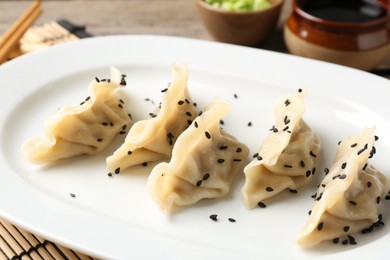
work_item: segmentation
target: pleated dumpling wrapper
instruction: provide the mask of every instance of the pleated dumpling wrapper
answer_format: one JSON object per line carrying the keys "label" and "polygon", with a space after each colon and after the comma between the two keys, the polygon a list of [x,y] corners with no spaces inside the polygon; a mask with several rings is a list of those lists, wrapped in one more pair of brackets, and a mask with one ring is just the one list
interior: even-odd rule
{"label": "pleated dumpling wrapper", "polygon": [[49,163],[61,159],[68,158],[84,154],[92,155],[100,152],[108,146],[117,133],[126,133],[123,129],[127,128],[131,122],[131,117],[126,110],[123,93],[117,90],[126,85],[124,77],[116,67],[111,67],[111,78],[102,80],[96,79],[90,83],[89,90],[89,95],[79,106],[63,106],[54,114],[45,120],[45,137],[36,137],[26,140],[22,146],[22,150],[29,162],[36,164],[40,164]]}
{"label": "pleated dumpling wrapper", "polygon": [[192,124],[178,139],[174,147],[171,161],[168,163],[163,162],[155,166],[150,175],[148,181],[148,190],[153,198],[164,212],[170,212],[174,209],[180,207],[194,204],[200,200],[208,198],[217,198],[226,195],[230,189],[234,179],[242,170],[246,163],[249,151],[246,145],[241,143],[234,137],[228,134],[220,128],[220,120],[227,114],[230,109],[230,105],[222,101],[216,100],[206,109],[204,113],[196,118]]}
{"label": "pleated dumpling wrapper", "polygon": [[275,106],[274,113],[276,120],[275,125],[269,130],[271,131],[264,141],[259,151],[253,157],[255,158],[244,168],[245,178],[245,183],[241,190],[244,202],[247,208],[262,207],[266,207],[264,200],[274,196],[284,190],[288,189],[293,192],[310,182],[315,171],[316,158],[319,154],[320,150],[320,139],[305,122],[302,118],[305,108],[303,100],[305,94],[305,90],[299,89],[298,92],[288,97],[284,97],[277,101]]}
{"label": "pleated dumpling wrapper", "polygon": [[109,173],[118,173],[129,167],[146,163],[170,158],[172,153],[173,146],[181,133],[191,124],[193,119],[197,116],[198,110],[195,103],[192,102],[187,85],[188,77],[187,67],[184,65],[172,65],[172,81],[167,89],[162,90],[163,94],[161,105],[159,110],[152,115],[151,118],[136,122],[130,130],[123,144],[110,156],[106,160]]}
{"label": "pleated dumpling wrapper", "polygon": [[372,230],[376,223],[380,223],[382,218],[380,212],[381,200],[385,197],[389,190],[389,184],[387,178],[367,162],[375,153],[375,137],[373,128],[364,128],[360,135],[352,136],[347,138],[340,143],[332,166],[319,187],[311,213],[304,228],[299,235],[297,241],[302,247],[310,247],[318,244],[323,241],[332,240],[336,242],[341,239],[354,243],[352,234],[360,232],[364,233]]}

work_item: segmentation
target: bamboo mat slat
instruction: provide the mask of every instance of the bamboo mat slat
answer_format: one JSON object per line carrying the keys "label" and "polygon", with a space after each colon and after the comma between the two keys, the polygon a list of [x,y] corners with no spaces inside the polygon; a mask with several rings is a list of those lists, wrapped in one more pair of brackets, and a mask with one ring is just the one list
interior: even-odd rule
{"label": "bamboo mat slat", "polygon": [[33,234],[15,226],[4,220],[0,219],[0,260],[12,259],[31,260],[72,260],[92,260],[93,258],[82,253],[74,251],[68,248],[51,242],[39,236]]}

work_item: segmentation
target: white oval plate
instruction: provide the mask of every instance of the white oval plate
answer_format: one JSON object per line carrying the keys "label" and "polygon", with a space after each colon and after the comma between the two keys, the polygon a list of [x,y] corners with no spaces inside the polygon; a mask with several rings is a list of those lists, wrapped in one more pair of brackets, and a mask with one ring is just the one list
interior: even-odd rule
{"label": "white oval plate", "polygon": [[[119,139],[101,155],[75,158],[53,167],[34,166],[24,160],[20,147],[25,138],[43,134],[43,121],[61,105],[77,105],[86,97],[88,84],[94,77],[105,78],[109,77],[109,66],[114,65],[127,75],[128,86],[124,89],[134,120],[145,118],[161,100],[161,92],[171,79],[170,64],[175,63],[187,63],[190,72],[189,89],[191,95],[201,108],[216,98],[221,98],[233,104],[233,109],[225,120],[224,128],[250,147],[252,155],[257,151],[273,123],[273,103],[281,96],[290,94],[302,87],[309,89],[305,101],[307,109],[304,118],[321,137],[324,146],[319,169],[330,166],[338,141],[352,134],[358,134],[363,127],[375,125],[380,138],[377,144],[377,155],[372,159],[375,166],[389,176],[390,164],[390,117],[389,110],[390,84],[388,80],[360,71],[330,64],[262,50],[217,43],[179,38],[155,36],[113,36],[92,38],[52,48],[15,59],[0,67],[1,97],[0,127],[1,131],[0,171],[0,215],[13,223],[61,244],[101,258],[134,259],[152,257],[163,259],[193,259],[208,258],[239,259],[258,259],[262,257],[303,259],[318,256],[326,257],[383,256],[390,241],[388,225],[367,236],[356,236],[358,246],[343,246],[326,243],[312,250],[302,250],[295,243],[296,236],[305,223],[312,204],[310,196],[323,175],[321,170],[312,185],[296,194],[283,193],[264,209],[246,210],[239,196],[244,177],[239,178],[232,188],[232,193],[224,199],[203,201],[169,216],[161,213],[146,191],[146,179],[152,166],[135,168],[109,178],[106,171],[105,159],[120,143]],[[389,205],[384,201],[383,210],[385,223],[389,218]],[[211,214],[219,214],[217,223],[208,218]],[[235,218],[236,222],[230,222],[227,218]]]}

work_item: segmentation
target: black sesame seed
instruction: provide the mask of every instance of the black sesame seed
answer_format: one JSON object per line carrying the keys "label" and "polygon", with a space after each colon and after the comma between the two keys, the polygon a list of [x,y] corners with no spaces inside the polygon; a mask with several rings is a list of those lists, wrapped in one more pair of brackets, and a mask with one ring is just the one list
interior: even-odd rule
{"label": "black sesame seed", "polygon": [[242,152],[242,148],[238,147],[236,150],[237,154],[238,153]]}
{"label": "black sesame seed", "polygon": [[367,183],[367,187],[369,188],[373,185],[372,184],[369,180]]}
{"label": "black sesame seed", "polygon": [[386,195],[385,198],[385,200],[390,200],[390,195]]}
{"label": "black sesame seed", "polygon": [[116,168],[114,172],[116,173],[114,174],[119,174],[120,172],[120,167]]}
{"label": "black sesame seed", "polygon": [[198,124],[195,120],[194,124],[195,128],[198,128]]}
{"label": "black sesame seed", "polygon": [[299,192],[298,191],[294,189],[289,189],[290,192],[295,194]]}
{"label": "black sesame seed", "polygon": [[270,130],[271,131],[275,132],[274,133],[278,132],[278,130],[275,126],[274,124]]}
{"label": "black sesame seed", "polygon": [[133,154],[131,153],[133,152],[129,150],[127,153],[129,155]]}
{"label": "black sesame seed", "polygon": [[266,191],[268,192],[272,192],[275,190],[271,187],[266,187]]}
{"label": "black sesame seed", "polygon": [[322,230],[324,223],[322,222],[320,222],[317,227],[317,230],[320,231]]}
{"label": "black sesame seed", "polygon": [[375,141],[378,141],[379,137],[375,135]]}
{"label": "black sesame seed", "polygon": [[228,149],[228,146],[222,145],[224,146],[220,146],[219,148],[220,150],[224,150]]}
{"label": "black sesame seed", "polygon": [[192,124],[192,120],[188,120],[187,122],[189,126],[190,125]]}
{"label": "black sesame seed", "polygon": [[224,121],[222,120],[220,120],[220,124],[223,125],[224,125]]}
{"label": "black sesame seed", "polygon": [[262,202],[258,202],[258,206],[261,208],[266,208],[266,204],[265,204]]}
{"label": "black sesame seed", "polygon": [[100,83],[100,81],[96,76],[95,78],[96,82]]}
{"label": "black sesame seed", "polygon": [[228,218],[229,221],[232,222],[236,222],[236,220],[232,218]]}
{"label": "black sesame seed", "polygon": [[316,170],[315,166],[312,170],[312,175],[314,175],[316,171]]}
{"label": "black sesame seed", "polygon": [[352,245],[356,245],[357,244],[355,238],[349,235],[347,236],[350,244]]}
{"label": "black sesame seed", "polygon": [[122,104],[118,104],[118,107],[122,109],[123,107],[123,105]]}
{"label": "black sesame seed", "polygon": [[338,244],[339,242],[339,238],[334,238],[333,241],[334,244]]}
{"label": "black sesame seed", "polygon": [[343,174],[339,176],[339,179],[345,179],[347,177],[346,174]]}
{"label": "black sesame seed", "polygon": [[368,144],[365,144],[365,146],[357,152],[357,155],[359,155],[365,151],[368,147]]}
{"label": "black sesame seed", "polygon": [[236,94],[234,94],[234,98],[237,99],[238,97],[238,95]]}
{"label": "black sesame seed", "polygon": [[222,164],[223,162],[224,164],[225,160],[221,158],[219,160],[218,158],[218,163]]}
{"label": "black sesame seed", "polygon": [[193,115],[189,112],[186,112],[186,115],[190,117]]}
{"label": "black sesame seed", "polygon": [[207,139],[211,139],[211,137],[210,133],[206,131],[205,134],[205,135]]}
{"label": "black sesame seed", "polygon": [[205,180],[209,179],[210,175],[211,174],[207,173],[203,176],[203,180]]}
{"label": "black sesame seed", "polygon": [[234,162],[241,162],[243,160],[241,159],[233,159]]}
{"label": "black sesame seed", "polygon": [[250,128],[252,126],[252,122],[248,122],[247,126],[248,125]]}
{"label": "black sesame seed", "polygon": [[126,134],[126,131],[120,131],[119,134],[121,135]]}
{"label": "black sesame seed", "polygon": [[163,93],[166,92],[168,89],[169,88],[166,88],[160,91]]}
{"label": "black sesame seed", "polygon": [[289,128],[289,126],[285,126],[287,127],[283,128],[283,131],[287,131]]}
{"label": "black sesame seed", "polygon": [[343,227],[344,232],[348,232],[350,228],[349,226],[344,226],[346,227]]}
{"label": "black sesame seed", "polygon": [[181,100],[179,102],[178,100],[178,105],[183,105],[185,102]]}
{"label": "black sesame seed", "polygon": [[314,200],[317,201],[321,200],[323,193],[319,193],[321,194]]}
{"label": "black sesame seed", "polygon": [[104,126],[107,126],[109,124],[106,122],[102,122],[103,127]]}
{"label": "black sesame seed", "polygon": [[311,215],[312,211],[313,210],[309,210],[308,213],[308,215]]}
{"label": "black sesame seed", "polygon": [[146,167],[147,166],[147,162],[143,162],[142,165],[142,166]]}
{"label": "black sesame seed", "polygon": [[381,197],[379,195],[376,199],[376,203],[379,204],[380,204],[381,200]]}
{"label": "black sesame seed", "polygon": [[218,215],[217,214],[213,214],[208,217],[214,221],[218,221],[217,220]]}
{"label": "black sesame seed", "polygon": [[121,99],[119,99],[119,102],[123,104],[126,103]]}
{"label": "black sesame seed", "polygon": [[256,153],[253,155],[253,158],[259,157],[257,156],[260,154]]}
{"label": "black sesame seed", "polygon": [[112,173],[110,172],[107,174],[110,178],[112,175]]}
{"label": "black sesame seed", "polygon": [[76,197],[76,195],[72,193],[70,193],[70,196],[74,198]]}
{"label": "black sesame seed", "polygon": [[325,175],[327,175],[329,173],[329,169],[328,168],[324,168]]}
{"label": "black sesame seed", "polygon": [[258,161],[261,161],[263,159],[260,155],[256,157]]}
{"label": "black sesame seed", "polygon": [[298,92],[301,93],[302,91],[301,87],[300,89],[299,87]]}
{"label": "black sesame seed", "polygon": [[187,99],[185,99],[185,102],[188,104],[190,104],[190,101]]}
{"label": "black sesame seed", "polygon": [[305,164],[303,160],[300,161],[300,166],[303,167],[305,167]]}
{"label": "black sesame seed", "polygon": [[104,140],[101,138],[97,138],[98,143],[99,142],[102,142]]}
{"label": "black sesame seed", "polygon": [[357,146],[357,143],[355,143],[351,145],[351,148],[353,148]]}
{"label": "black sesame seed", "polygon": [[347,245],[348,244],[348,240],[346,239],[342,241],[343,246],[344,245]]}
{"label": "black sesame seed", "polygon": [[341,168],[341,169],[345,169],[347,165],[347,163],[346,162],[342,163]]}
{"label": "black sesame seed", "polygon": [[290,104],[292,103],[287,99],[286,99],[284,103],[286,107]]}
{"label": "black sesame seed", "polygon": [[309,177],[311,175],[311,171],[309,170],[307,170],[306,173],[306,177]]}
{"label": "black sesame seed", "polygon": [[354,201],[349,201],[350,204],[355,206],[356,205],[358,204]]}
{"label": "black sesame seed", "polygon": [[196,185],[197,187],[201,186],[202,182],[202,180],[198,180],[200,181],[197,181]]}
{"label": "black sesame seed", "polygon": [[284,165],[285,168],[293,168],[293,166],[291,165]]}
{"label": "black sesame seed", "polygon": [[126,77],[125,73],[124,75],[123,73],[122,76],[121,80],[120,85],[125,86],[127,84],[125,79]]}
{"label": "black sesame seed", "polygon": [[81,101],[80,106],[84,104],[86,102],[82,102]]}
{"label": "black sesame seed", "polygon": [[310,150],[310,155],[315,158],[318,157],[311,151]]}

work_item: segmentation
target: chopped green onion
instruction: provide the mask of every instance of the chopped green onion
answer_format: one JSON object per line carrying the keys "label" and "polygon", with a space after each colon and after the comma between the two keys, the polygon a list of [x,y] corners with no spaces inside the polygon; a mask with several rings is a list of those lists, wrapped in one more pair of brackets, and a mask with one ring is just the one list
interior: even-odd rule
{"label": "chopped green onion", "polygon": [[272,6],[269,0],[204,0],[206,3],[214,7],[223,9],[229,11],[255,11],[262,10],[268,8]]}

